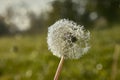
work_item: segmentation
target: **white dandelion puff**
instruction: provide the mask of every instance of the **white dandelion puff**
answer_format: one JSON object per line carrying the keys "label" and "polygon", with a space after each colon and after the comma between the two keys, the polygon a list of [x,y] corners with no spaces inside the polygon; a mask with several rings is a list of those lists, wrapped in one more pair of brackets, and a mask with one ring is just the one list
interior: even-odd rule
{"label": "white dandelion puff", "polygon": [[57,69],[56,73],[54,77],[54,80],[58,80],[59,74],[60,76],[60,71],[61,71],[64,60],[64,58],[67,59],[67,58],[72,59],[76,59],[80,58],[83,54],[87,53],[88,49],[90,48],[88,42],[90,38],[90,32],[85,30],[84,27],[84,26],[77,25],[75,22],[67,20],[68,19],[62,19],[56,22],[56,23],[49,27],[48,31],[48,35],[47,39],[48,38],[47,40],[49,51],[50,49],[53,54],[54,55],[61,58],[60,62]]}
{"label": "white dandelion puff", "polygon": [[90,47],[89,48],[89,44],[88,42],[90,38],[90,32],[85,30],[84,27],[84,26],[77,25],[75,22],[67,20],[68,19],[62,19],[56,22],[56,23],[49,27],[48,32],[48,37],[47,41],[49,49],[53,54],[54,55],[58,57],[60,57],[64,56],[64,58],[77,59],[83,55],[83,54],[87,52]]}

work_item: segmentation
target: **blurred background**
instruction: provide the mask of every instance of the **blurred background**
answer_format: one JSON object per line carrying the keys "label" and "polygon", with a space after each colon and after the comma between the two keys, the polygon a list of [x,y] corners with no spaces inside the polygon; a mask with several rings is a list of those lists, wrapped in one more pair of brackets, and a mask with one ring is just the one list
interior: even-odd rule
{"label": "blurred background", "polygon": [[90,42],[91,48],[88,53],[79,59],[77,60],[65,60],[64,66],[60,76],[60,80],[120,80],[120,24],[120,0],[0,0],[0,80],[53,80],[54,75],[58,64],[60,59],[55,56],[52,55],[52,54],[48,49],[46,41],[47,41],[47,33],[48,27],[58,20],[64,18],[75,21],[77,23],[81,25],[84,25],[86,29],[90,30],[91,34],[91,40]]}

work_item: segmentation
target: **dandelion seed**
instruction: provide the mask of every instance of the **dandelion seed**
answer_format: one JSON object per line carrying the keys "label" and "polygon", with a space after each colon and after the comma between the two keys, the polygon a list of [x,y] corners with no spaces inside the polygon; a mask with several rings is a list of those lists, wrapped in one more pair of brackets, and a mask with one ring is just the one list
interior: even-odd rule
{"label": "dandelion seed", "polygon": [[96,67],[97,70],[102,70],[103,66],[102,64],[97,64]]}
{"label": "dandelion seed", "polygon": [[75,22],[67,20],[68,19],[62,19],[56,22],[56,23],[49,27],[48,32],[48,37],[47,41],[49,49],[53,54],[54,55],[61,58],[60,62],[57,69],[54,79],[54,80],[58,80],[59,74],[60,76],[60,71],[61,71],[64,60],[65,59],[76,59],[80,58],[83,54],[87,52],[90,47],[89,46],[88,42],[90,38],[90,32],[85,30],[83,26],[77,25]]}
{"label": "dandelion seed", "polygon": [[89,46],[88,42],[90,38],[90,32],[85,30],[84,31],[84,27],[76,24],[75,22],[67,20],[68,19],[63,19],[56,22],[56,23],[49,27],[48,32],[48,38],[47,40],[49,49],[49,51],[50,49],[53,54],[54,55],[58,57],[60,57],[64,56],[66,58],[74,59],[78,59],[80,57],[85,53],[87,52],[90,47]]}

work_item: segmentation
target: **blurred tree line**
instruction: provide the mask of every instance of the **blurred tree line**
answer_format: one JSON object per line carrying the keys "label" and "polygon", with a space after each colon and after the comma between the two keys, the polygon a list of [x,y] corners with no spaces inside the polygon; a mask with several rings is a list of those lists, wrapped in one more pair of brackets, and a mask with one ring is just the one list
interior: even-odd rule
{"label": "blurred tree line", "polygon": [[[120,0],[56,0],[52,3],[53,9],[51,12],[44,14],[43,12],[40,16],[36,17],[34,13],[29,13],[29,15],[31,22],[31,29],[28,30],[27,33],[34,33],[38,32],[43,33],[41,32],[46,32],[48,27],[49,26],[55,22],[55,21],[60,19],[65,18],[72,20],[78,23],[79,24],[83,25],[88,28],[92,28],[99,29],[105,28],[109,26],[109,27],[114,24],[119,24],[120,18]],[[0,35],[6,34],[10,33],[9,29],[9,25],[6,24],[4,20],[4,17],[0,17]]]}
{"label": "blurred tree line", "polygon": [[58,0],[56,1],[52,4],[54,9],[53,10],[49,15],[50,15],[48,21],[50,22],[47,24],[50,24],[61,18],[66,18],[74,21],[80,24],[85,25],[85,26],[90,28],[99,27],[104,27],[106,26],[107,28],[107,25],[118,24],[120,20],[120,0],[66,0],[60,1],[62,0]]}

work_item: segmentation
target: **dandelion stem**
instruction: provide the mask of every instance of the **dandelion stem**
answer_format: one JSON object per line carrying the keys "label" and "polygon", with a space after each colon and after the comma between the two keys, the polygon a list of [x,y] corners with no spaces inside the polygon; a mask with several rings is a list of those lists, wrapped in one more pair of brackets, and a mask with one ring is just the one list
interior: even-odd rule
{"label": "dandelion stem", "polygon": [[113,56],[113,62],[112,67],[111,80],[116,80],[116,78],[118,70],[117,68],[118,64],[119,56],[120,50],[120,46],[118,44],[117,46],[116,44],[115,49]]}
{"label": "dandelion stem", "polygon": [[58,80],[58,78],[62,69],[63,64],[64,60],[64,56],[62,56],[57,69],[56,73],[54,77],[54,80]]}

